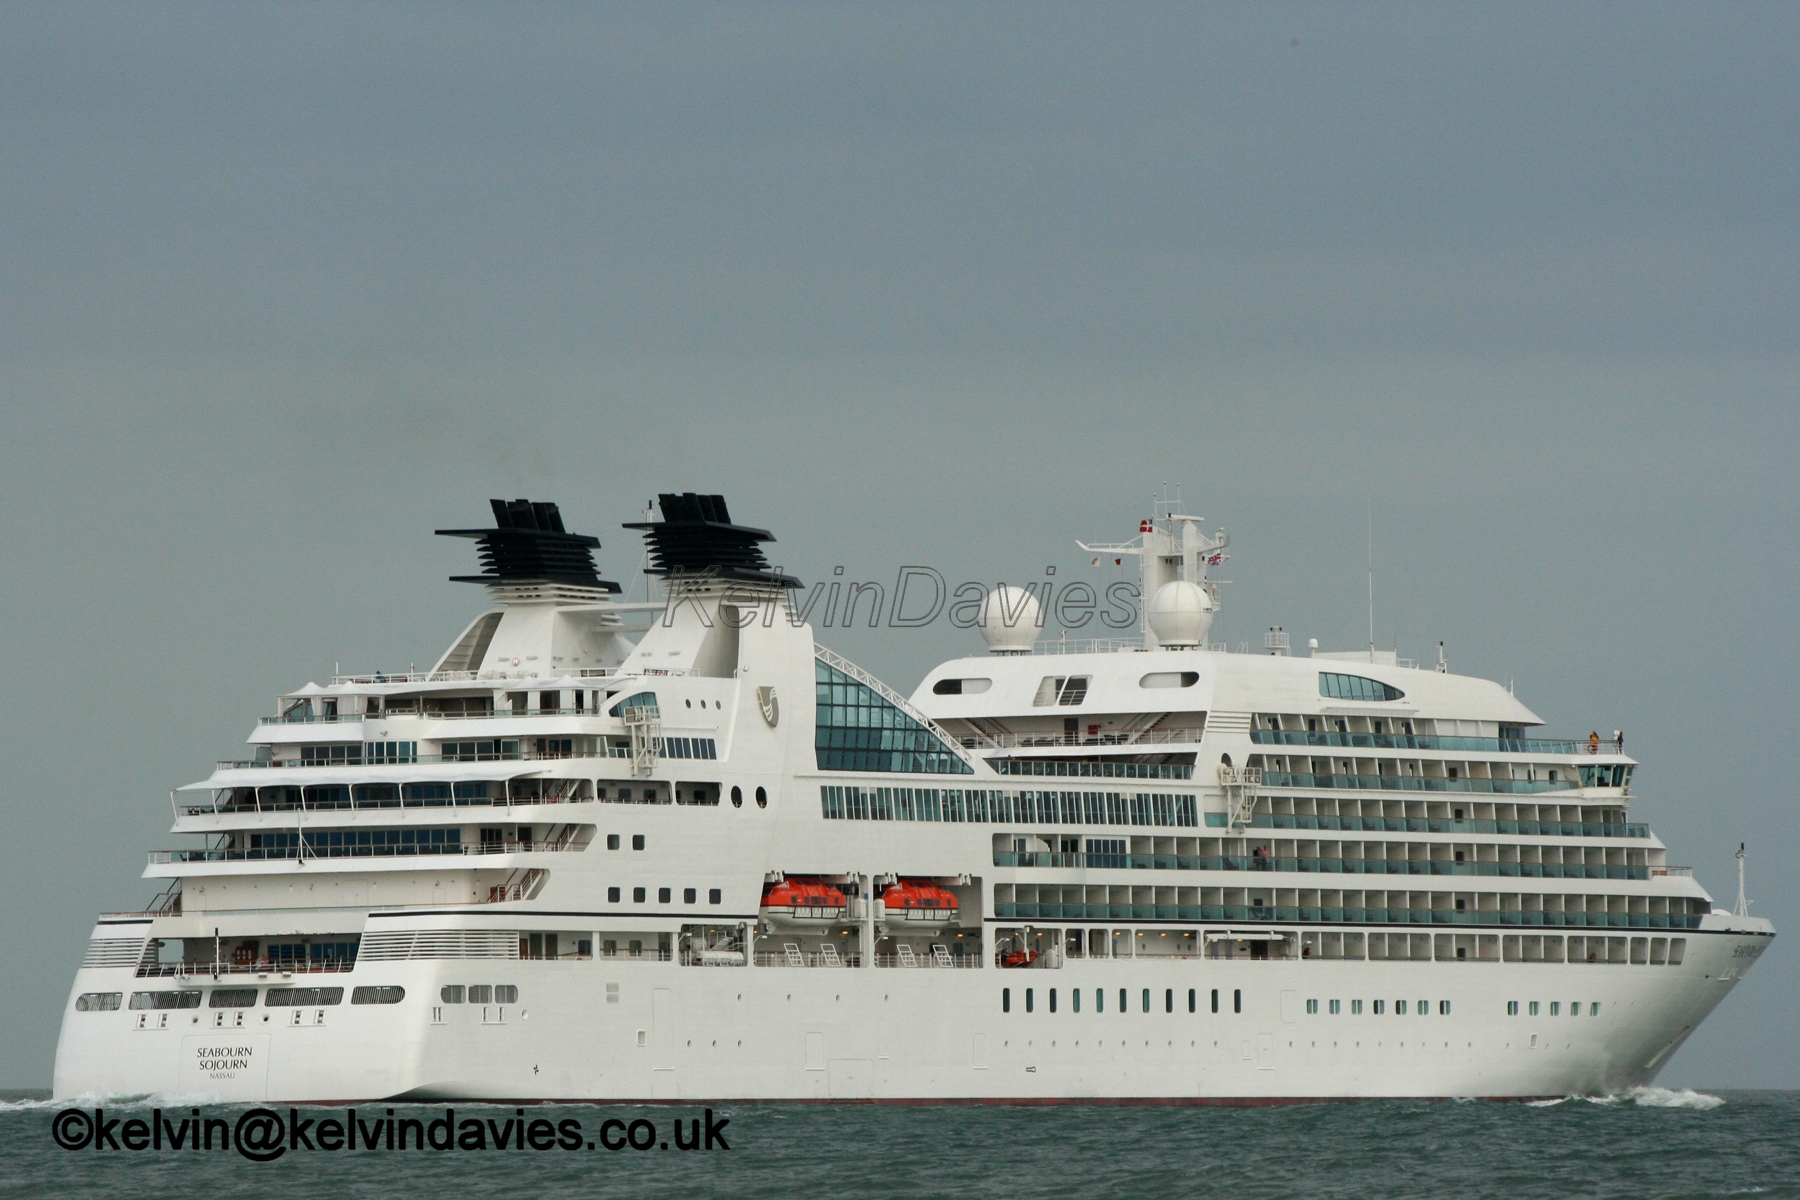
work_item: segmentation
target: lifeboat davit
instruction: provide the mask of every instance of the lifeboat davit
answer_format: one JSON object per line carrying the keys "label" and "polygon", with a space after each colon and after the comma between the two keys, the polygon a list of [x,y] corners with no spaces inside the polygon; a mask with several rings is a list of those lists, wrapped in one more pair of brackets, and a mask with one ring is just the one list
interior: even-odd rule
{"label": "lifeboat davit", "polygon": [[887,888],[882,895],[885,911],[885,917],[888,922],[902,922],[911,926],[942,926],[954,923],[958,917],[959,905],[957,898],[948,890],[927,882],[901,879]]}
{"label": "lifeboat davit", "polygon": [[812,878],[790,877],[779,882],[765,885],[760,911],[762,918],[773,926],[793,928],[816,928],[842,924],[848,918],[848,903],[843,892],[836,887]]}

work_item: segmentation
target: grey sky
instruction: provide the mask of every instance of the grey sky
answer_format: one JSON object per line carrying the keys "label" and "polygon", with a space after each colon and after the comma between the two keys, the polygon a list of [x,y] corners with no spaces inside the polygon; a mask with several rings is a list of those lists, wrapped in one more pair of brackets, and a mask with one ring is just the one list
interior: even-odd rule
{"label": "grey sky", "polygon": [[[1795,724],[1796,344],[1800,318],[1800,14],[1791,6],[1538,6],[104,7],[7,5],[0,15],[0,332],[5,650],[20,674],[3,699],[12,894],[0,1083],[47,1084],[60,1008],[94,910],[143,905],[142,852],[171,844],[164,794],[232,752],[277,692],[332,671],[430,662],[482,599],[443,578],[470,568],[469,548],[429,530],[484,523],[489,495],[557,499],[615,578],[637,564],[636,538],[620,529],[657,490],[724,491],[739,519],[773,528],[789,571],[891,580],[905,562],[990,581],[1088,570],[1072,539],[1128,536],[1162,480],[1236,538],[1220,635],[1255,643],[1270,623],[1345,649],[1364,639],[1364,512],[1374,509],[1378,640],[1422,656],[1444,638],[1454,667],[1506,680],[1560,733],[1624,727],[1641,760],[1638,810],[1728,903],[1736,843],[1750,841],[1755,911],[1796,932],[1794,788],[1779,754]],[[1800,971],[1783,941],[1665,1072],[1665,1082],[1800,1087],[1793,1023]],[[913,632],[828,631],[822,638],[907,691],[930,664],[979,642],[944,625]]]}

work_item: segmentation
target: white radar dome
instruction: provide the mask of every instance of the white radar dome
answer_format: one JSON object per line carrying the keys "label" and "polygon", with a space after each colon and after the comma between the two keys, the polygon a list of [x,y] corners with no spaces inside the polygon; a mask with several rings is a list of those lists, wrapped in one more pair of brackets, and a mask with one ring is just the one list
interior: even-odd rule
{"label": "white radar dome", "polygon": [[1214,617],[1216,605],[1212,597],[1198,584],[1183,580],[1175,580],[1161,586],[1150,600],[1149,627],[1159,643],[1166,647],[1192,647],[1203,643]]}
{"label": "white radar dome", "polygon": [[1002,584],[985,598],[980,609],[978,626],[991,654],[1029,654],[1038,636],[1040,608],[1034,593],[1026,589]]}

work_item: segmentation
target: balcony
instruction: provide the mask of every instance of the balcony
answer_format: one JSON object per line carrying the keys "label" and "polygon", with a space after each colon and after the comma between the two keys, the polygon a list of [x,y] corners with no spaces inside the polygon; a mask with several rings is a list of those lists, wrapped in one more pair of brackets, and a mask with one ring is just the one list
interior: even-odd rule
{"label": "balcony", "polygon": [[1142,869],[1372,875],[1445,876],[1482,876],[1520,878],[1605,879],[1647,879],[1665,869],[1630,865],[1524,863],[1373,859],[1105,854],[995,851],[993,856],[996,867],[1082,869]]}
{"label": "balcony", "polygon": [[1500,927],[1689,930],[1700,928],[1701,915],[1637,913],[1569,913],[1537,911],[1339,908],[1210,905],[1065,904],[996,904],[994,916],[999,919],[1045,921],[1158,921],[1429,925]]}
{"label": "balcony", "polygon": [[526,841],[497,843],[325,846],[289,847],[234,849],[153,850],[148,852],[150,865],[234,862],[315,860],[344,858],[441,857],[476,857],[525,853],[570,852],[581,850],[582,846]]}
{"label": "balcony", "polygon": [[1086,747],[1110,747],[1198,743],[1203,735],[1203,726],[1089,734],[1057,731],[963,735],[958,739],[964,747],[978,750],[1024,748]]}
{"label": "balcony", "polygon": [[1460,750],[1514,753],[1563,755],[1592,754],[1623,755],[1622,742],[1609,740],[1593,743],[1583,740],[1490,738],[1464,736],[1360,733],[1251,729],[1250,737],[1253,744],[1316,747],[1362,748],[1400,750]]}
{"label": "balcony", "polygon": [[1489,794],[1527,794],[1578,791],[1582,785],[1576,780],[1520,780],[1475,778],[1469,779],[1452,779],[1430,776],[1337,775],[1266,771],[1261,776],[1264,787],[1289,788],[1443,792]]}
{"label": "balcony", "polygon": [[[1510,835],[1606,838],[1650,838],[1650,829],[1646,823],[1609,824],[1545,821],[1456,820],[1448,818],[1424,818],[1327,816],[1264,813],[1253,815],[1250,828],[1387,832],[1504,834]],[[1226,814],[1206,814],[1222,818]]]}

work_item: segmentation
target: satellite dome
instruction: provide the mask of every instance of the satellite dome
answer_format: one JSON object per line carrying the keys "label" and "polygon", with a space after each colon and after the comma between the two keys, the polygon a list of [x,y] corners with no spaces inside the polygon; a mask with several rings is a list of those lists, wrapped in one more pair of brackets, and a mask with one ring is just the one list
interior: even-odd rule
{"label": "satellite dome", "polygon": [[991,652],[995,654],[1028,654],[1037,638],[1041,609],[1032,590],[1001,584],[982,601],[977,625]]}
{"label": "satellite dome", "polygon": [[1149,627],[1159,643],[1165,647],[1194,647],[1203,643],[1216,611],[1216,605],[1212,597],[1198,584],[1183,580],[1175,580],[1161,586],[1150,600]]}

